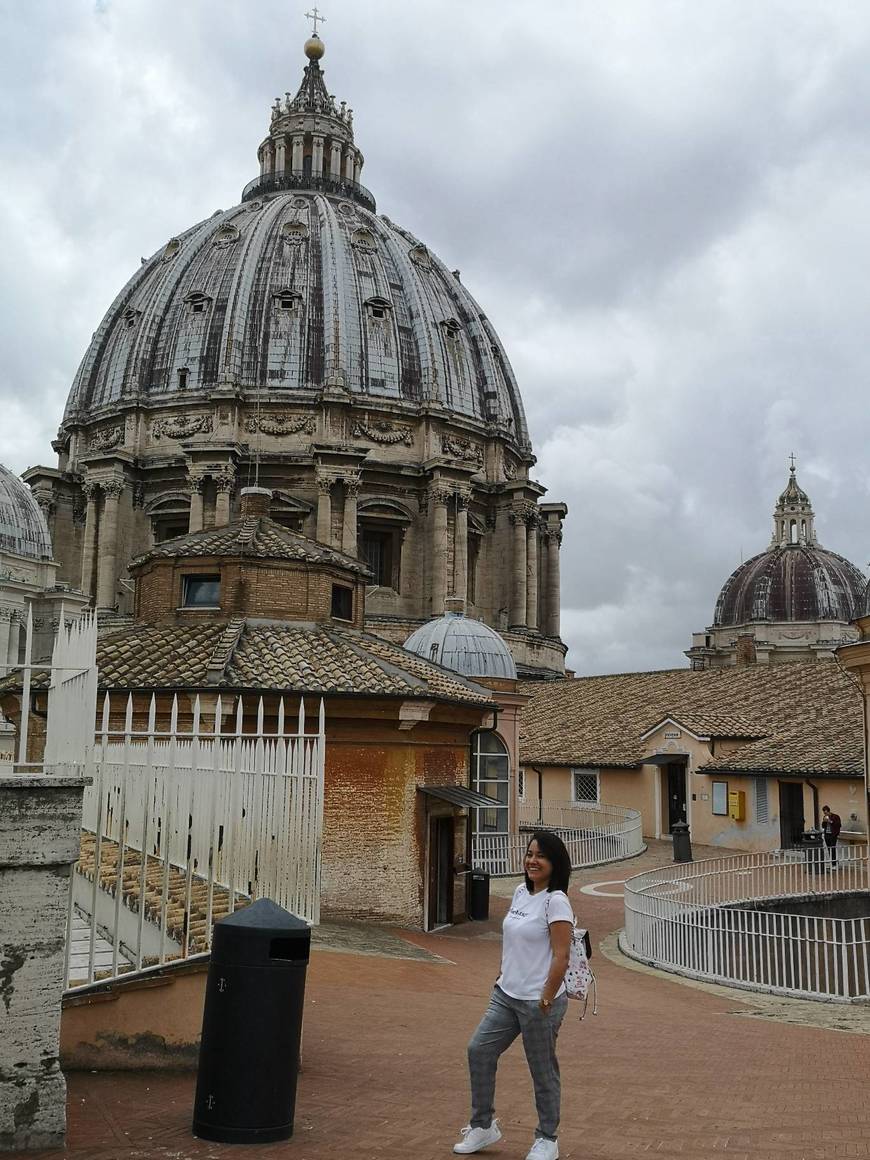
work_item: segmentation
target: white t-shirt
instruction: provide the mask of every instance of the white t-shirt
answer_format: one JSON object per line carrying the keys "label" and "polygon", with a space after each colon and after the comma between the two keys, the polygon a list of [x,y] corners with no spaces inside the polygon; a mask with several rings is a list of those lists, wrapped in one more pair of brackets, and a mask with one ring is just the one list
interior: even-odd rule
{"label": "white t-shirt", "polygon": [[[496,983],[506,995],[521,1000],[539,1000],[552,963],[552,951],[547,923],[562,921],[574,922],[574,915],[567,895],[561,891],[549,892],[545,890],[530,894],[525,884],[521,884],[516,890],[503,924],[502,971]],[[560,995],[565,991],[564,982],[556,994]]]}

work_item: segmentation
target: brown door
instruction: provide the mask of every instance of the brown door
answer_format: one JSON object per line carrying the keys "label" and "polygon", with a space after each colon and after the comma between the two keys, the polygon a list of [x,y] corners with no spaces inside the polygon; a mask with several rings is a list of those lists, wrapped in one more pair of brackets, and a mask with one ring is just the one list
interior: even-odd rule
{"label": "brown door", "polygon": [[453,920],[453,873],[454,851],[454,818],[450,816],[430,818],[429,831],[428,902],[427,929],[450,924]]}

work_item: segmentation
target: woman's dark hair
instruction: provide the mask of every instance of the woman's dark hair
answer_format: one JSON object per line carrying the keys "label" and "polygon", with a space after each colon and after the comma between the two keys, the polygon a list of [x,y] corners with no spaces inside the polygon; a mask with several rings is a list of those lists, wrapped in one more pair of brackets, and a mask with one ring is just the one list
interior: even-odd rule
{"label": "woman's dark hair", "polygon": [[[539,851],[551,862],[553,868],[547,889],[550,893],[556,889],[567,893],[571,871],[570,857],[562,840],[554,832],[541,830],[532,834],[529,840],[527,851],[533,841],[537,843]],[[526,873],[525,878],[526,887],[531,894],[533,885],[530,879]]]}

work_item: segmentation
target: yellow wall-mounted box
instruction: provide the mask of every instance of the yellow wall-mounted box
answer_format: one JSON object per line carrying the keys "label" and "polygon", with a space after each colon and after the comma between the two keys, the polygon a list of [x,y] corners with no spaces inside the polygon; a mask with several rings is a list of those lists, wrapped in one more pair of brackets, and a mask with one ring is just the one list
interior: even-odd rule
{"label": "yellow wall-mounted box", "polygon": [[728,809],[730,819],[740,821],[745,820],[745,792],[741,790],[728,792]]}

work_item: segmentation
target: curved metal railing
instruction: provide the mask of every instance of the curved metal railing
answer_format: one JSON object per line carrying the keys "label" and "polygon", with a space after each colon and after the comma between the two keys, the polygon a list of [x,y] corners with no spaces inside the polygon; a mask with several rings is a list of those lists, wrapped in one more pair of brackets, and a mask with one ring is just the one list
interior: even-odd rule
{"label": "curved metal railing", "polygon": [[331,193],[348,198],[375,212],[376,206],[374,197],[368,189],[358,182],[344,178],[336,178],[327,174],[317,175],[282,172],[281,173],[263,174],[248,183],[244,188],[241,199],[243,203],[268,192],[300,190]]}
{"label": "curved metal railing", "polygon": [[[625,928],[619,943],[625,954],[646,963],[695,978],[778,994],[845,1001],[870,998],[870,920],[868,908],[870,862],[863,847],[841,849],[838,869],[833,872],[823,850],[814,862],[792,851],[745,855],[663,867],[629,878],[625,884]],[[828,917],[810,910],[822,910],[821,899],[839,896],[856,917]]]}
{"label": "curved metal railing", "polygon": [[641,812],[623,807],[563,802],[545,802],[521,805],[518,812],[518,831],[511,834],[478,834],[473,841],[473,864],[495,876],[511,876],[521,874],[530,831],[539,827],[552,830],[560,836],[568,849],[573,869],[621,860],[637,855],[644,850]]}

